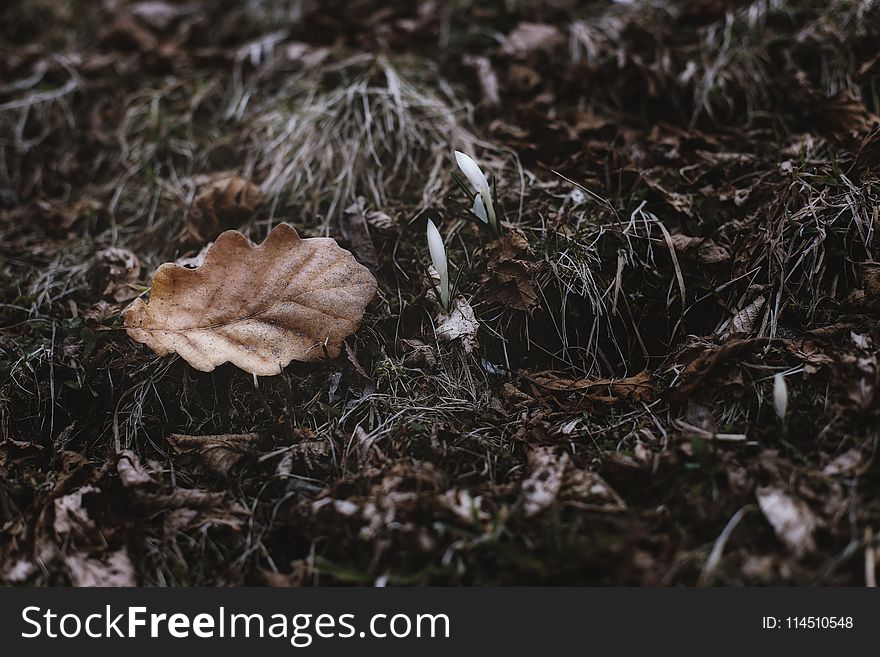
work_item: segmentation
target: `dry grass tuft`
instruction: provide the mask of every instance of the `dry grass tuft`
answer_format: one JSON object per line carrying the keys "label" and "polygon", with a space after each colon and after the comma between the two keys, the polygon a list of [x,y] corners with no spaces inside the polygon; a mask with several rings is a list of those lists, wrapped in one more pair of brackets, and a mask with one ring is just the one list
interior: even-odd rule
{"label": "dry grass tuft", "polygon": [[405,198],[417,198],[416,209],[431,207],[451,189],[449,174],[452,150],[480,151],[481,160],[498,173],[512,156],[475,136],[469,127],[474,108],[456,99],[451,88],[439,81],[433,88],[423,82],[416,83],[387,60],[361,55],[289,78],[274,94],[251,105],[241,117],[247,128],[248,168],[264,172],[263,187],[273,208],[279,204],[303,210],[309,215],[324,217],[324,229],[360,194],[377,208]]}

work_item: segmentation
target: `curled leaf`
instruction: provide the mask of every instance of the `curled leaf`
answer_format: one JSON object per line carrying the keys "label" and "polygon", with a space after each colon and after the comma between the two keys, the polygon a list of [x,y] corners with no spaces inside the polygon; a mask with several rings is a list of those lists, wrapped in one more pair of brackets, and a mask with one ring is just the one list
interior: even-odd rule
{"label": "curled leaf", "polygon": [[445,342],[458,342],[466,353],[470,353],[478,346],[477,335],[479,324],[475,317],[473,309],[465,299],[457,298],[448,314],[444,313],[439,314],[436,319],[435,333],[438,339]]}
{"label": "curled leaf", "polygon": [[330,238],[301,239],[293,227],[279,223],[261,245],[255,245],[237,231],[225,231],[208,250],[203,265],[191,270],[169,262],[159,267],[153,278],[149,303],[138,298],[125,312],[125,325],[131,338],[146,345],[159,355],[177,353],[196,369],[207,372],[228,361],[248,372],[263,376],[276,374],[293,360],[312,361],[323,357],[324,347],[332,358],[339,354],[344,338],[356,331],[368,303],[376,293],[377,283],[372,274]]}
{"label": "curled leaf", "polygon": [[597,406],[611,406],[625,402],[642,402],[652,400],[655,394],[655,384],[652,373],[646,370],[632,376],[618,379],[605,379],[573,378],[550,371],[536,372],[527,375],[528,380],[537,387],[551,392],[560,399],[564,406],[568,406],[568,398],[572,397],[576,399],[574,408],[581,409]]}
{"label": "curled leaf", "polygon": [[102,299],[120,302],[130,301],[139,295],[137,287],[141,270],[141,263],[133,252],[125,248],[111,247],[97,252],[89,273],[90,277],[95,281],[97,288],[101,290]]}
{"label": "curled leaf", "polygon": [[556,505],[568,506],[577,508],[610,511],[619,511],[626,508],[624,501],[597,473],[576,468],[567,454],[558,455],[552,447],[540,446],[531,449],[528,456],[528,476],[522,481],[523,511],[528,518]]}
{"label": "curled leaf", "polygon": [[518,310],[530,312],[538,305],[538,294],[532,282],[533,272],[537,267],[534,254],[524,234],[517,229],[511,229],[499,238],[490,242],[478,252],[486,263],[486,270],[481,280],[488,285],[494,296],[507,306]]}
{"label": "curled leaf", "polygon": [[263,194],[259,186],[241,177],[226,174],[215,177],[211,183],[198,194],[188,212],[186,228],[181,236],[181,242],[186,245],[197,246],[215,238],[224,230],[237,228],[251,215],[255,212],[263,199]]}

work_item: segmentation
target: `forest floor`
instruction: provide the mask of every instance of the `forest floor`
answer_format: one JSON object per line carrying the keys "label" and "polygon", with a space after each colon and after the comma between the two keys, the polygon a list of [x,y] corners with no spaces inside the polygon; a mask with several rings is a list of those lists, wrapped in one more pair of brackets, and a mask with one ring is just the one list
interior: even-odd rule
{"label": "forest floor", "polygon": [[[6,584],[275,585],[360,584],[872,585],[880,552],[878,317],[880,313],[880,4],[867,0],[438,1],[282,0],[163,2],[18,0],[0,7],[0,577]],[[258,243],[281,221],[307,236],[333,236],[375,274],[380,290],[340,357],[289,365],[277,376],[255,378],[229,363],[204,374],[177,356],[158,356],[123,331],[122,313],[131,301],[146,294],[158,265],[193,257],[223,229],[236,228]],[[473,310],[479,329],[457,340],[438,340],[424,228],[429,217],[445,237],[457,296]],[[466,199],[453,183],[454,149],[469,152],[492,177],[506,227],[500,239],[468,219]]]}

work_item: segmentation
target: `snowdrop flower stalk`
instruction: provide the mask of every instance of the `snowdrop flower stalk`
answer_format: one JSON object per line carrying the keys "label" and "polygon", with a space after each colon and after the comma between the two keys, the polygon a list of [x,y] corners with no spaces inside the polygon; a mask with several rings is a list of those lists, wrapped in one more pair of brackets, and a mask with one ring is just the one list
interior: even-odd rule
{"label": "snowdrop flower stalk", "polygon": [[444,309],[448,311],[450,307],[450,302],[451,296],[450,291],[448,265],[447,257],[443,239],[434,223],[429,219],[427,223],[427,238],[431,260],[434,268],[438,274],[440,279],[439,291],[441,304]]}
{"label": "snowdrop flower stalk", "polygon": [[483,222],[488,224],[495,233],[499,233],[499,226],[490,186],[487,178],[478,165],[471,157],[459,151],[454,151],[456,163],[474,190],[472,212]]}

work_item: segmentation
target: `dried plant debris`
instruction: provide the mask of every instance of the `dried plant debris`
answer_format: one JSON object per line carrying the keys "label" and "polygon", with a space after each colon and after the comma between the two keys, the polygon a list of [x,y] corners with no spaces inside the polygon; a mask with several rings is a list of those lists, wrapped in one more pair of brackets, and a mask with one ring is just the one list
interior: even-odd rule
{"label": "dried plant debris", "polygon": [[199,246],[213,240],[224,231],[237,228],[255,212],[263,199],[262,191],[256,184],[235,175],[221,174],[216,176],[198,193],[187,214],[187,225],[180,241],[186,245]]}
{"label": "dried plant debris", "polygon": [[[0,3],[0,586],[440,585],[863,586],[880,577],[880,165],[880,4],[847,0],[452,2],[390,0],[233,2],[112,1]],[[462,182],[456,150],[475,158],[480,174]],[[444,265],[448,291],[432,290],[431,266]],[[427,219],[443,231],[426,244]]]}
{"label": "dried plant debris", "polygon": [[167,441],[175,452],[181,459],[198,462],[211,472],[224,477],[249,454],[253,454],[260,441],[260,434],[193,436],[177,434],[172,434],[167,437]]}
{"label": "dried plant debris", "polygon": [[162,355],[176,352],[197,370],[210,371],[226,361],[257,375],[276,375],[292,360],[309,361],[339,354],[343,339],[357,329],[366,306],[377,291],[374,277],[330,238],[301,239],[290,225],[278,224],[262,244],[255,246],[236,230],[223,233],[206,253],[204,264],[192,270],[170,263],[161,266],[153,277],[149,303],[139,299],[124,313],[128,335]]}
{"label": "dried plant debris", "polygon": [[523,509],[526,516],[533,516],[548,508],[555,508],[559,506],[568,506],[618,511],[625,509],[625,504],[616,492],[596,473],[575,468],[567,454],[559,454],[550,447],[536,447],[531,450],[528,457],[529,475],[522,483]]}
{"label": "dried plant debris", "polygon": [[106,300],[120,303],[130,301],[141,294],[140,277],[142,267],[139,258],[130,250],[117,247],[111,247],[100,251],[96,254],[91,277],[96,280],[101,288],[101,297]]}
{"label": "dried plant debris", "polygon": [[538,294],[532,282],[533,272],[538,266],[528,241],[521,231],[512,230],[507,232],[498,239],[491,242],[481,249],[480,254],[485,259],[487,272],[482,277],[483,282],[489,285],[493,296],[509,307],[524,311],[531,311],[538,303]]}
{"label": "dried plant debris", "polygon": [[438,341],[458,344],[465,353],[471,353],[478,345],[477,335],[479,328],[479,323],[475,317],[473,309],[466,300],[459,298],[453,301],[453,305],[448,313],[441,312],[437,315],[435,331]]}
{"label": "dried plant debris", "polygon": [[800,557],[815,551],[815,543],[814,534],[817,525],[817,521],[807,505],[802,501],[777,488],[763,487],[756,491],[757,500],[764,515],[778,536],[795,555]]}

